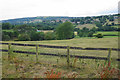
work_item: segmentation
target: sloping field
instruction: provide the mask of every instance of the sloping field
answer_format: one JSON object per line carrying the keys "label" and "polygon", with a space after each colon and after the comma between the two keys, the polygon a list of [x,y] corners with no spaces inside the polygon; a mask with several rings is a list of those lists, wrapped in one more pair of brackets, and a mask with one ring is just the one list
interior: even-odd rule
{"label": "sloping field", "polygon": [[81,29],[85,27],[91,29],[94,27],[96,27],[96,25],[94,24],[85,24],[83,25],[79,25],[76,27]]}
{"label": "sloping field", "polygon": [[41,44],[50,45],[65,46],[81,47],[85,48],[83,47],[101,48],[118,48],[118,37],[112,37],[110,38],[77,38],[66,40],[51,40],[37,41],[1,41],[4,42],[8,42],[17,43],[32,44]]}
{"label": "sloping field", "polygon": [[116,31],[98,31],[96,34],[100,33],[104,35],[105,36],[118,36],[118,32]]}

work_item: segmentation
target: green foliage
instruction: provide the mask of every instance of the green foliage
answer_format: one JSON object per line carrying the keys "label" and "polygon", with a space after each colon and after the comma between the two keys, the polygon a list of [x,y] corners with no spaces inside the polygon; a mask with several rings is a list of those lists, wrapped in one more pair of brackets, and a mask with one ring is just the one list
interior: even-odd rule
{"label": "green foliage", "polygon": [[44,33],[42,32],[35,32],[31,33],[30,37],[32,41],[35,41],[44,40]]}
{"label": "green foliage", "polygon": [[[114,26],[118,26],[117,20],[118,18],[116,17],[120,15],[117,14],[113,15],[107,15],[101,16],[85,17],[39,17],[27,18],[17,19],[1,21],[4,23],[1,23],[3,31],[7,31],[2,33],[4,33],[4,35],[2,35],[4,39],[2,40],[7,40],[6,37],[9,39],[13,40],[17,39],[19,34],[26,34],[30,36],[31,40],[44,40],[45,37],[46,40],[59,39],[69,39],[74,37],[74,35],[73,31],[77,31],[79,36],[82,37],[92,37],[94,32],[99,31],[119,31],[119,28],[117,27],[111,27]],[[56,34],[50,33],[47,33],[44,37],[42,32],[42,34],[40,34],[35,32],[38,30],[53,30],[57,33]],[[71,21],[73,24],[73,25],[69,22],[68,23],[67,21]],[[98,26],[97,27],[99,28],[92,28],[94,27]],[[83,29],[84,30],[79,30],[79,28],[82,29],[83,28]],[[64,23],[63,23],[65,20],[66,22]],[[82,27],[86,27],[88,28],[84,28]],[[27,22],[27,24],[24,23]],[[88,29],[92,29],[90,30]],[[83,24],[85,25],[82,25]],[[74,28],[76,29],[73,29]],[[51,34],[51,37],[50,35]]]}
{"label": "green foliage", "polygon": [[87,37],[87,35],[88,33],[80,31],[79,30],[79,34],[77,34],[81,37]]}
{"label": "green foliage", "polygon": [[120,32],[116,31],[99,31],[95,34],[99,34],[99,33],[104,35],[102,36],[118,36],[118,33]]}
{"label": "green foliage", "polygon": [[55,40],[56,38],[56,36],[54,32],[49,32],[45,33],[44,39],[47,40]]}
{"label": "green foliage", "polygon": [[97,38],[103,38],[103,35],[99,33],[99,34],[96,35]]}
{"label": "green foliage", "polygon": [[12,27],[13,26],[9,23],[2,23],[2,29],[11,29]]}
{"label": "green foliage", "polygon": [[97,27],[102,27],[102,24],[100,22],[96,21],[95,23]]}
{"label": "green foliage", "polygon": [[88,37],[93,37],[94,32],[90,31],[88,34]]}
{"label": "green foliage", "polygon": [[21,34],[23,33],[28,34],[29,34],[36,31],[37,30],[33,27],[26,24],[22,24],[24,25],[19,25],[14,28],[14,32],[15,31]]}
{"label": "green foliage", "polygon": [[72,24],[73,23],[67,22],[64,23],[60,25],[59,26],[56,30],[57,38],[58,39],[69,39],[73,37],[74,32],[74,28]]}
{"label": "green foliage", "polygon": [[106,18],[104,16],[98,20],[100,20],[100,23],[105,24],[106,22]]}
{"label": "green foliage", "polygon": [[83,29],[78,31],[78,36],[83,37],[93,37],[93,33],[95,33],[95,31],[93,27],[90,31],[88,28],[84,27]]}
{"label": "green foliage", "polygon": [[57,22],[52,23],[54,22],[49,22],[47,21],[45,22],[34,23],[33,26],[39,30],[52,30],[56,28],[54,27],[56,27],[61,23]]}
{"label": "green foliage", "polygon": [[8,35],[2,34],[2,41],[9,41],[10,40],[10,36]]}
{"label": "green foliage", "polygon": [[114,21],[114,17],[112,16],[110,16],[109,19],[109,21]]}
{"label": "green foliage", "polygon": [[94,27],[90,30],[95,33],[97,29]]}
{"label": "green foliage", "polygon": [[30,41],[31,40],[29,35],[27,34],[19,34],[18,39],[18,40],[23,41]]}
{"label": "green foliage", "polygon": [[[15,37],[19,37],[18,36],[19,33],[15,31],[11,31],[3,30],[2,33],[4,35],[8,35],[9,36],[11,40]],[[4,38],[4,37],[3,36],[3,38]]]}
{"label": "green foliage", "polygon": [[117,31],[118,29],[119,28],[108,26],[104,26],[100,27],[96,30],[101,31]]}

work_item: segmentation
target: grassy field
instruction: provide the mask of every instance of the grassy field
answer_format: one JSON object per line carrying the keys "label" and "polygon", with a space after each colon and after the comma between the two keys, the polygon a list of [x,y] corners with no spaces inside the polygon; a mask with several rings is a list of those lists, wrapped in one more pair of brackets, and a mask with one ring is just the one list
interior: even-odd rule
{"label": "grassy field", "polygon": [[46,33],[49,32],[53,32],[53,30],[43,30],[39,31],[36,32],[42,32]]}
{"label": "grassy field", "polygon": [[9,30],[1,30],[4,31],[9,32],[13,32],[13,30],[11,29]]}
{"label": "grassy field", "polygon": [[110,27],[114,27],[118,28],[120,26],[112,26]]}
{"label": "grassy field", "polygon": [[[2,72],[3,70],[2,75],[2,77],[5,78],[46,78],[45,74],[43,74],[47,71],[51,71],[52,69],[56,72],[60,71],[62,73],[61,78],[68,78],[68,74],[69,75],[77,74],[76,78],[98,78],[100,77],[98,73],[96,72],[99,70],[99,66],[97,65],[104,64],[105,64],[105,61],[103,60],[94,60],[84,59],[70,58],[70,67],[68,70],[67,65],[67,59],[63,57],[59,57],[45,56],[39,55],[38,62],[37,64],[36,61],[36,57],[35,55],[19,54],[21,53],[17,54],[13,53],[13,54],[18,61],[21,62],[22,62],[18,68],[20,70],[16,70],[16,65],[15,67],[16,63],[15,64],[13,60],[8,60],[7,55],[7,53],[5,52],[3,52],[3,63],[2,68],[3,66]],[[117,68],[118,64],[117,62],[112,61],[112,67],[113,67]],[[75,61],[74,63],[75,59],[77,59],[76,62]]]}
{"label": "grassy field", "polygon": [[76,26],[76,28],[80,28],[81,29],[85,27],[91,29],[94,27],[96,27],[96,25],[94,24],[83,24],[85,25],[80,25]]}
{"label": "grassy field", "polygon": [[118,36],[118,32],[116,31],[98,31],[96,34],[102,33],[101,34],[109,36],[113,35]]}
{"label": "grassy field", "polygon": [[3,42],[7,42],[5,43],[10,42],[17,43],[32,44],[40,44],[51,45],[66,46],[80,47],[84,47],[82,48],[86,47],[101,48],[118,48],[118,37],[114,37],[110,38],[112,37],[108,38],[96,38],[92,37],[94,38],[84,37],[86,38],[77,38],[66,40],[51,40],[37,41],[1,41]]}
{"label": "grassy field", "polygon": [[[87,48],[85,47],[100,48],[118,48],[118,38],[116,37],[112,37],[114,38],[100,38],[102,39],[94,38],[80,38],[68,40],[54,40],[38,41],[2,41],[5,42],[17,43],[30,44],[39,44],[50,45],[65,46],[69,46],[80,47]],[[100,51],[98,50],[97,52],[92,50],[72,50],[71,48],[70,53],[72,55],[80,55],[95,56],[106,57],[108,55],[108,51]],[[39,50],[39,52],[50,53],[58,54],[58,53],[62,54],[66,54],[66,49],[60,49],[50,48],[46,48],[40,47]],[[35,52],[35,47],[31,47],[27,46],[23,47],[24,46],[14,46],[16,45],[12,46],[14,50],[30,51]],[[112,51],[112,56],[113,58],[117,58],[118,56],[118,52],[116,51]],[[3,50],[4,49],[6,49],[9,47],[6,45],[2,45]]]}
{"label": "grassy field", "polygon": [[[75,63],[74,60],[75,62],[75,58],[70,58],[70,66],[71,66],[68,70],[67,67],[67,60],[65,57],[61,57],[47,56],[39,55],[38,62],[40,63],[36,64],[36,57],[35,55],[19,54],[13,53],[16,58],[18,58],[18,60],[22,61],[22,64],[23,70],[19,71],[16,71],[15,68],[15,63],[12,61],[8,61],[7,56],[7,52],[3,52],[3,73],[2,73],[4,78],[16,78],[20,77],[27,78],[36,78],[34,77],[40,78],[44,78],[46,77],[44,73],[44,72],[49,71],[52,69],[53,69],[56,71],[61,71],[62,73],[62,78],[66,78],[68,77],[67,74],[70,75],[71,75],[74,73],[78,74],[77,77],[78,78],[98,78],[100,77],[97,72],[98,70],[98,65],[101,64],[105,64],[105,61],[103,60],[85,59],[77,59]],[[116,37],[111,37],[109,38],[99,38],[101,39],[95,38],[76,38],[68,40],[55,40],[37,41],[3,41],[1,42],[8,43],[16,43],[33,44],[39,44],[50,45],[67,46],[74,46],[86,48],[84,47],[102,48],[118,48],[118,38]],[[89,56],[106,57],[107,57],[108,53],[108,51],[104,51],[82,50],[74,50],[70,49],[70,55],[74,55]],[[66,54],[67,49],[61,49],[47,48],[39,47],[38,53],[45,53],[62,54]],[[35,47],[23,46],[15,46],[15,45],[11,47],[13,48],[11,49],[15,50],[28,51],[35,52]],[[117,68],[118,64],[118,62],[113,60],[117,58],[118,58],[118,52],[116,51],[112,51],[111,54],[112,62],[112,66],[116,68]],[[2,45],[2,49],[8,49],[8,46],[6,45]],[[8,66],[9,64],[9,68]],[[20,69],[22,69],[21,67]],[[75,64],[75,67],[74,65]]]}

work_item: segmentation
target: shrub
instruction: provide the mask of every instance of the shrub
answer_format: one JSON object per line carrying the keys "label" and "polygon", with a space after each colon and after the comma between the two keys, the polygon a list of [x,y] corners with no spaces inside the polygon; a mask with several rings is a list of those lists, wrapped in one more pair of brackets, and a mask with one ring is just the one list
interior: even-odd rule
{"label": "shrub", "polygon": [[44,39],[47,40],[55,40],[56,38],[56,36],[54,32],[49,32],[45,33]]}
{"label": "shrub", "polygon": [[99,38],[103,38],[103,35],[101,34],[97,34],[96,37]]}
{"label": "shrub", "polygon": [[92,31],[88,33],[88,37],[93,37],[93,32]]}
{"label": "shrub", "polygon": [[18,40],[23,41],[30,41],[31,40],[29,35],[27,34],[21,34],[18,36]]}
{"label": "shrub", "polygon": [[2,40],[5,41],[9,41],[10,40],[10,36],[8,35],[2,34]]}
{"label": "shrub", "polygon": [[33,32],[33,34],[32,32],[30,36],[32,41],[43,40],[44,40],[44,33],[42,32]]}
{"label": "shrub", "polygon": [[2,23],[2,29],[11,29],[12,25],[9,23]]}
{"label": "shrub", "polygon": [[66,21],[65,23],[61,24],[56,28],[56,31],[57,39],[63,40],[61,39],[69,39],[73,38],[74,28],[72,23]]}
{"label": "shrub", "polygon": [[80,31],[78,34],[79,37],[87,37],[88,35],[88,33]]}
{"label": "shrub", "polygon": [[9,39],[14,39],[16,36],[17,38],[19,33],[15,31],[2,31],[2,34],[7,35],[11,38]]}

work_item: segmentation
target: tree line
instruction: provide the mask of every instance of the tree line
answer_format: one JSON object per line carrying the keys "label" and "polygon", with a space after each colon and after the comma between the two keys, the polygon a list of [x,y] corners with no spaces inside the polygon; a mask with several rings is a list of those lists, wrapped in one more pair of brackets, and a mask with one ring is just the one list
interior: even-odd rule
{"label": "tree line", "polygon": [[73,23],[67,22],[64,23],[59,25],[54,31],[55,32],[46,32],[48,33],[41,32],[37,32],[37,28],[34,27],[26,24],[20,25],[15,26],[10,24],[11,23],[3,23],[2,28],[3,29],[2,32],[2,38],[3,42],[5,40],[11,40],[26,41],[35,41],[44,40],[48,40],[63,39],[68,39],[73,38],[74,28],[72,24]]}
{"label": "tree line", "polygon": [[[75,37],[74,32],[75,31],[77,32],[79,37],[91,37],[95,36],[93,34],[97,31],[119,31],[119,28],[113,27],[107,24],[103,25],[105,24],[98,22],[100,21],[96,21],[95,23],[97,27],[96,29],[95,27],[91,29],[85,27],[82,29],[77,28],[75,27],[77,26],[72,23],[67,21],[64,23],[60,22],[62,21],[55,23],[57,22],[53,23],[51,23],[46,21],[44,22],[27,24],[15,25],[8,23],[2,23],[2,40],[15,40],[28,41],[32,41],[47,40],[52,40],[61,39],[59,40],[66,39],[70,39]],[[37,32],[37,30],[53,30],[53,32],[46,32],[48,33],[41,32]],[[101,34],[100,36],[102,36]]]}

